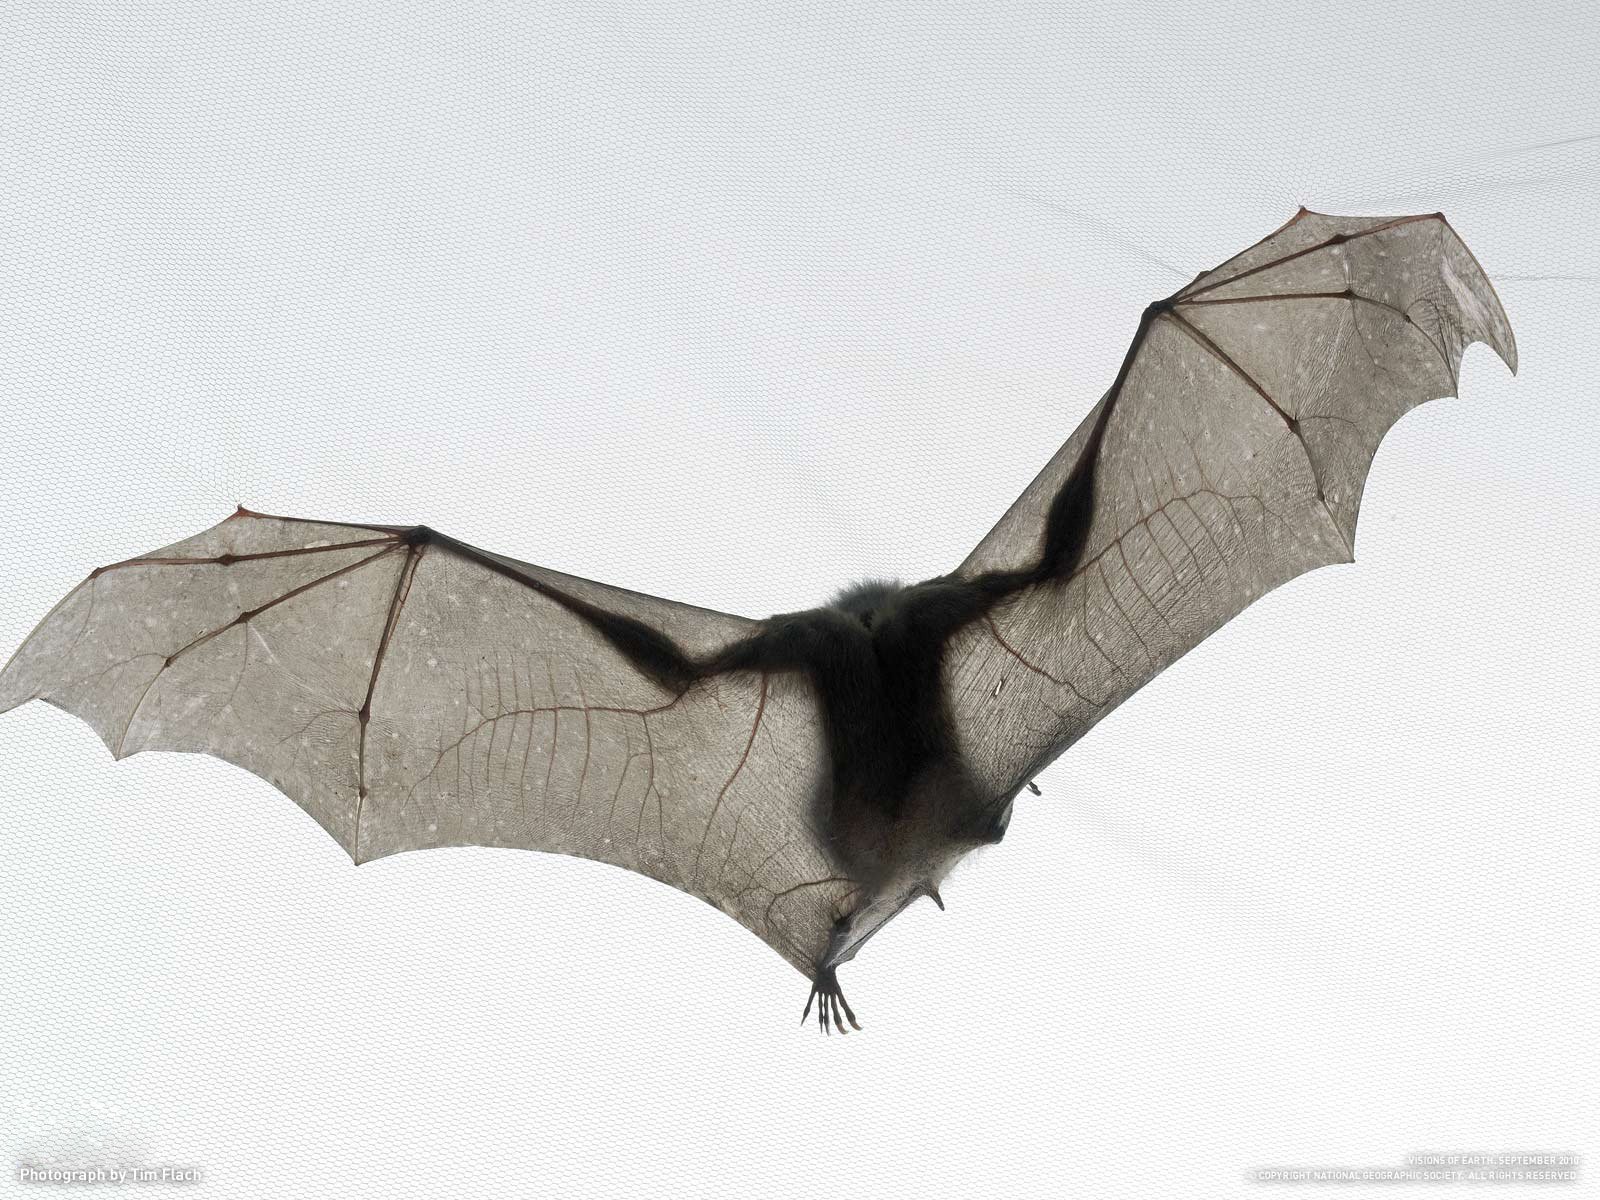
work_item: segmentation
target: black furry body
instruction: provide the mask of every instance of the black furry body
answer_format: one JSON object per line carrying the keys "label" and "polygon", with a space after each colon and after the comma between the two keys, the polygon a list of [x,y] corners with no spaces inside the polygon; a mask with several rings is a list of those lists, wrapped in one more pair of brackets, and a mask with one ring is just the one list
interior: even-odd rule
{"label": "black furry body", "polygon": [[[1091,521],[1098,450],[1122,381],[1159,304],[1146,312],[1114,386],[1103,402],[1083,451],[1051,502],[1038,557],[1028,568],[970,576],[943,575],[913,585],[869,581],[848,587],[824,606],[767,618],[748,636],[704,661],[692,659],[659,630],[541,586],[541,590],[589,623],[638,668],[679,693],[704,678],[735,671],[804,672],[816,690],[824,720],[830,762],[829,789],[818,800],[817,823],[842,866],[854,877],[877,886],[921,854],[952,845],[970,846],[1000,841],[1009,818],[1011,796],[982,795],[967,781],[953,733],[941,677],[945,649],[953,634],[1020,589],[1069,576],[1082,557]],[[938,895],[931,879],[919,894]]]}

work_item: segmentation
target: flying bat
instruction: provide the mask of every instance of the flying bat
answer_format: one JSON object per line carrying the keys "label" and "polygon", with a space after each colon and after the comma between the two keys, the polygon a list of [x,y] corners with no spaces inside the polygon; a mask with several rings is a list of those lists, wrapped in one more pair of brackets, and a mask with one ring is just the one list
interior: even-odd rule
{"label": "flying bat", "polygon": [[254,772],[294,799],[359,863],[415,848],[482,844],[577,855],[636,871],[709,902],[756,934],[808,978],[822,1029],[859,1027],[836,974],[887,921],[937,887],[959,858],[1004,836],[1015,796],[1112,708],[1257,598],[1304,571],[1350,560],[1364,481],[1383,433],[1411,407],[1455,392],[1464,348],[1481,340],[1516,371],[1515,338],[1488,278],[1442,215],[1336,216],[1302,210],[1264,239],[1145,309],[1109,390],[978,545],[950,573],[913,584],[857,583],[819,607],[753,620],[624,590],[482,550],[429,528],[321,521],[238,511],[210,529],[146,555],[97,568],[44,618],[0,674],[0,712],[37,697],[83,718],[118,758],[149,749],[210,753]]}

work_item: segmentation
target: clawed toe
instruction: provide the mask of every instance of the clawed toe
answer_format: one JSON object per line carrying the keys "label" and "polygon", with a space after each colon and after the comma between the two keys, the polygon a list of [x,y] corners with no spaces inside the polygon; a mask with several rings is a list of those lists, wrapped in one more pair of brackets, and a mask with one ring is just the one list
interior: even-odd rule
{"label": "clawed toe", "polygon": [[819,971],[813,982],[811,991],[802,1014],[802,1024],[808,1018],[813,1001],[817,1002],[819,1028],[826,1034],[831,1034],[832,1029],[836,1027],[842,1035],[848,1034],[845,1022],[858,1031],[862,1028],[840,989],[835,972],[832,968]]}

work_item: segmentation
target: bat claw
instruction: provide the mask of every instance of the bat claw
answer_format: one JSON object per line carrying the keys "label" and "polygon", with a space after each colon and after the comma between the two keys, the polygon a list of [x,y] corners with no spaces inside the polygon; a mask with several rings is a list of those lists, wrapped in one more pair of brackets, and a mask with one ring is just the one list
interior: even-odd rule
{"label": "bat claw", "polygon": [[807,1021],[813,1002],[817,1002],[819,1030],[828,1035],[836,1028],[842,1036],[847,1035],[846,1021],[857,1032],[862,1028],[845,998],[839,985],[834,968],[826,968],[818,972],[802,1014],[802,1025]]}

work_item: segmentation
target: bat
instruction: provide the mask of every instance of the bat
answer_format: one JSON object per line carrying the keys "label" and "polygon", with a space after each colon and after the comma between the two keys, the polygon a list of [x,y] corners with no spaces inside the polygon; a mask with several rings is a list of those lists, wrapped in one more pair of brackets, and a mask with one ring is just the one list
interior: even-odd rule
{"label": "bat", "polygon": [[952,572],[917,583],[858,582],[819,607],[753,620],[608,586],[483,550],[428,528],[311,520],[239,510],[212,528],[148,554],[95,569],[42,620],[0,674],[0,712],[38,698],[83,718],[118,758],[149,749],[211,753],[263,777],[296,801],[359,863],[407,850],[462,845],[516,847],[583,856],[667,882],[733,916],[808,978],[822,1030],[860,1028],[836,974],[878,930],[921,896],[943,907],[938,884],[961,856],[1004,837],[1015,796],[1106,713],[1262,594],[1314,567],[1350,561],[1364,481],[1382,436],[1411,407],[1455,392],[1464,348],[1484,341],[1516,372],[1515,338],[1488,278],[1442,215],[1335,216],[1302,209],[1267,237],[1145,309],[1109,390],[982,540]]}

